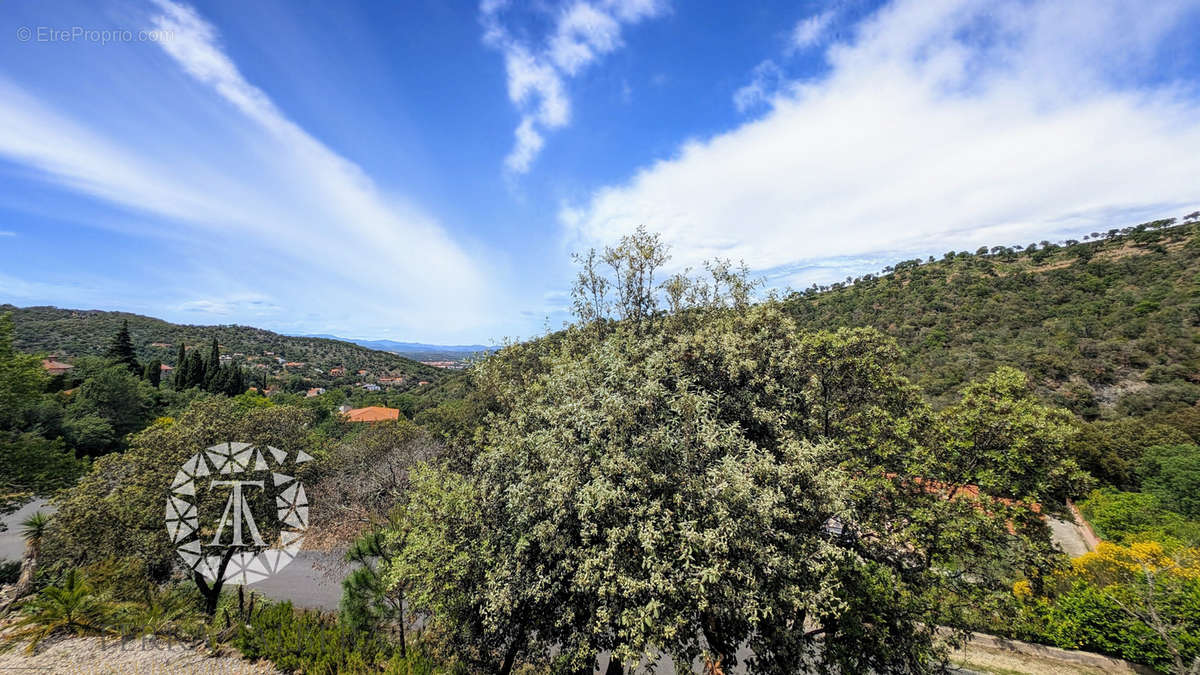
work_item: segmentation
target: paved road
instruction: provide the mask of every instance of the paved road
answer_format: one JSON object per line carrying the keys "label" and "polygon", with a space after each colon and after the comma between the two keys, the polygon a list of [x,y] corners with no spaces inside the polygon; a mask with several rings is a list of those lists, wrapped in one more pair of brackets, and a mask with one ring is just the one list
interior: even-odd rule
{"label": "paved road", "polygon": [[[274,599],[291,600],[296,606],[326,610],[337,610],[341,593],[341,580],[345,570],[331,574],[329,570],[337,570],[340,565],[337,557],[315,551],[302,551],[292,563],[272,577],[247,587]],[[55,511],[42,498],[27,504],[17,511],[1,519],[7,527],[0,535],[0,560],[20,560],[24,550],[24,543],[20,534],[20,523],[38,510],[47,513]]]}
{"label": "paved road", "polygon": [[25,505],[19,510],[0,519],[6,525],[6,529],[0,533],[0,560],[20,560],[24,552],[24,543],[20,533],[20,523],[39,510],[49,514],[55,510],[48,506],[44,499],[37,499]]}
{"label": "paved road", "polygon": [[1068,555],[1072,557],[1078,557],[1088,552],[1089,550],[1079,526],[1072,522],[1051,517],[1047,517],[1047,522],[1051,530],[1052,541],[1056,544]]}
{"label": "paved road", "polygon": [[295,606],[326,610],[337,610],[341,594],[341,579],[347,572],[330,572],[341,568],[337,558],[325,553],[313,551],[302,551],[289,565],[265,580],[249,585],[247,589],[259,592],[270,598],[280,600],[291,600]]}

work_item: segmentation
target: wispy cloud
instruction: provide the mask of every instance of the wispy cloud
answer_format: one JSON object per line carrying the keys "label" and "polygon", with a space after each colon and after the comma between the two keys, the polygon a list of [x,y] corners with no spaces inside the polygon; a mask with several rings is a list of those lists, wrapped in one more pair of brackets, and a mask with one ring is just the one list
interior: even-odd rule
{"label": "wispy cloud", "polygon": [[824,39],[825,34],[835,15],[834,10],[827,10],[801,20],[796,24],[792,32],[790,48],[795,49],[806,49],[816,45]]}
{"label": "wispy cloud", "polygon": [[15,237],[16,233],[12,231],[0,231],[0,237]]}
{"label": "wispy cloud", "polygon": [[517,36],[506,23],[512,10],[506,0],[484,0],[479,9],[484,31],[484,43],[503,53],[507,73],[509,98],[521,113],[521,120],[516,129],[514,147],[504,161],[505,170],[511,175],[526,173],[543,147],[546,133],[565,126],[570,122],[571,106],[566,91],[566,80],[579,74],[588,66],[622,46],[621,29],[623,24],[634,24],[665,12],[665,3],[661,0],[602,0],[598,2],[572,1],[552,10],[551,31],[539,41]]}
{"label": "wispy cloud", "polygon": [[[474,335],[496,318],[497,297],[503,293],[492,266],[467,253],[434,218],[404,196],[385,195],[363,169],[322,143],[288,117],[266,92],[248,81],[223,48],[216,29],[187,4],[156,0],[146,27],[170,32],[173,39],[138,48],[163,50],[194,85],[178,78],[177,71],[142,73],[177,86],[191,86],[184,99],[206,106],[193,123],[224,125],[204,135],[205,143],[188,143],[149,123],[137,143],[102,132],[85,118],[65,114],[12,83],[0,79],[0,154],[67,188],[147,214],[157,229],[195,233],[196,247],[179,260],[180,274],[199,286],[192,295],[219,301],[174,304],[177,310],[219,315],[287,307],[279,322],[303,322],[321,307],[321,321],[350,323],[365,334],[434,339]],[[151,153],[145,139],[156,139],[171,152]],[[261,298],[257,309],[246,303],[250,296]]]}
{"label": "wispy cloud", "polygon": [[760,105],[768,103],[786,79],[782,70],[773,60],[769,59],[760,63],[753,71],[751,82],[735,91],[733,98],[734,103],[739,112],[745,112]]}
{"label": "wispy cloud", "polygon": [[278,313],[284,309],[262,294],[251,293],[221,298],[200,299],[188,301],[180,304],[177,309],[183,312],[196,312],[208,315],[226,316],[235,315],[241,316],[252,315],[264,316]]}
{"label": "wispy cloud", "polygon": [[[826,258],[903,251],[937,251],[1040,240],[1049,232],[1128,224],[1128,218],[1180,214],[1200,200],[1194,177],[1200,173],[1200,102],[1193,87],[1162,80],[1159,49],[1195,43],[1195,36],[1173,33],[1197,2],[1158,2],[1150,12],[1115,0],[1034,0],[981,4],[960,0],[902,0],[885,7],[853,29],[849,42],[831,45],[825,54],[829,70],[818,79],[784,84],[765,115],[712,138],[683,144],[675,155],[644,167],[624,183],[601,188],[562,211],[561,219],[576,247],[612,240],[640,224],[661,232],[676,251],[675,264],[692,265],[711,256],[741,258],[760,271]],[[746,102],[761,100],[766,87],[747,91]]]}

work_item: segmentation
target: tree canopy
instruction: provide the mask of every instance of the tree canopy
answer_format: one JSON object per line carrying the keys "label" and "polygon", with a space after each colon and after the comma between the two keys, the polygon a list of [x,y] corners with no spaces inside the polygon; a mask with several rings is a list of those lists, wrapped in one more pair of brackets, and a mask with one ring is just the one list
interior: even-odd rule
{"label": "tree canopy", "polygon": [[[965,630],[965,612],[1008,584],[1014,572],[1037,579],[1060,564],[1039,514],[1078,484],[1082,474],[1067,456],[1068,416],[1037,401],[1024,375],[1006,369],[968,388],[958,404],[936,414],[903,375],[896,343],[871,328],[804,333],[774,300],[747,307],[729,301],[730,290],[694,294],[707,300],[664,314],[636,287],[662,257],[636,240],[612,249],[632,257],[614,269],[631,286],[616,322],[588,309],[584,322],[535,345],[513,345],[477,366],[474,374],[485,419],[468,442],[468,456],[417,470],[402,520],[390,532],[403,545],[384,573],[391,583],[411,588],[409,599],[446,633],[462,658],[484,669],[507,673],[522,662],[569,672],[590,668],[603,650],[629,666],[664,654],[681,664],[700,658],[730,667],[742,646],[750,647],[752,672],[924,670],[944,658],[946,645],[932,631],[935,624]],[[603,297],[587,290],[579,298]]]}

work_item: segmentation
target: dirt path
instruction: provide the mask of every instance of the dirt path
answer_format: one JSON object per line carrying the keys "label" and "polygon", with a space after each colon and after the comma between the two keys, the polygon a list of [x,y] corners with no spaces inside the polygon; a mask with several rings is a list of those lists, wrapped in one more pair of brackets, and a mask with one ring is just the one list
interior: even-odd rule
{"label": "dirt path", "polygon": [[27,654],[22,644],[0,655],[0,675],[11,673],[112,675],[178,673],[190,675],[211,674],[260,675],[278,673],[269,663],[251,663],[234,656],[215,656],[178,644],[131,641],[123,644],[118,640],[94,638],[61,638],[46,641],[35,654]]}

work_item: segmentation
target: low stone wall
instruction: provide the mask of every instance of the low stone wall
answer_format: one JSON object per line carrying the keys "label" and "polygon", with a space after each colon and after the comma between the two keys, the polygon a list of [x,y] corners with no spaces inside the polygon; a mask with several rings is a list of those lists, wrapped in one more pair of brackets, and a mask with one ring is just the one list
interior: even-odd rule
{"label": "low stone wall", "polygon": [[1001,638],[987,634],[973,633],[968,646],[997,651],[1002,651],[1027,656],[1045,662],[1054,662],[1096,670],[1105,673],[1124,673],[1153,675],[1156,671],[1146,666],[1095,653],[1065,649]]}

